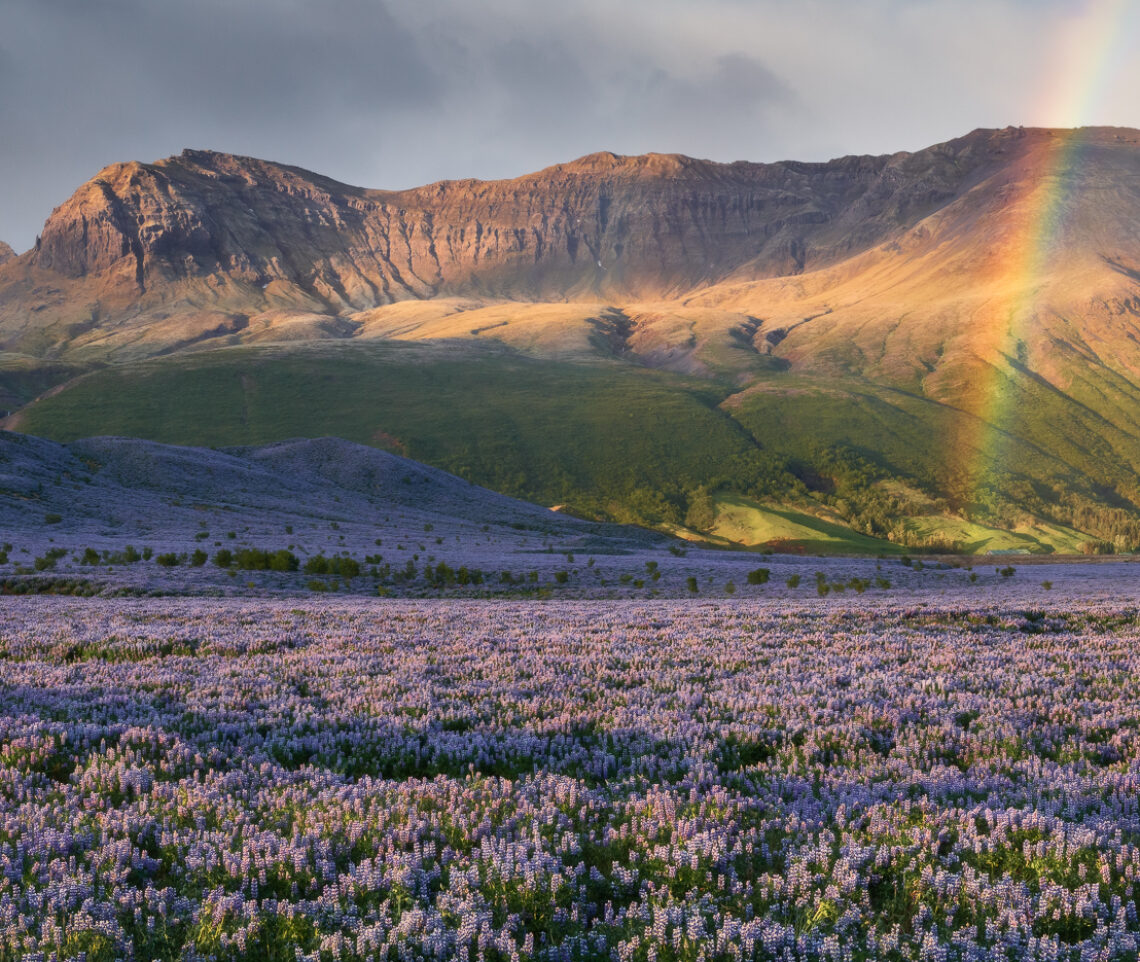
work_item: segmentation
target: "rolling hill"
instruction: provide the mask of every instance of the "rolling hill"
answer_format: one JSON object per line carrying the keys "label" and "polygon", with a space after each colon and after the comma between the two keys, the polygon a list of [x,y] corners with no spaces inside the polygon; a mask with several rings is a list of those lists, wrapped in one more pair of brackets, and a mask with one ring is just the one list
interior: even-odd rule
{"label": "rolling hill", "polygon": [[406,454],[509,494],[605,517],[734,541],[800,549],[826,525],[886,544],[983,550],[1131,550],[1140,536],[1140,132],[1114,128],[1070,130],[981,130],[923,151],[820,163],[720,164],[673,155],[589,156],[508,182],[455,181],[399,192],[353,188],[295,168],[206,151],[106,168],[51,214],[34,249],[0,264],[0,386],[12,429],[63,439],[115,432],[183,444],[261,444],[288,437],[332,434]]}

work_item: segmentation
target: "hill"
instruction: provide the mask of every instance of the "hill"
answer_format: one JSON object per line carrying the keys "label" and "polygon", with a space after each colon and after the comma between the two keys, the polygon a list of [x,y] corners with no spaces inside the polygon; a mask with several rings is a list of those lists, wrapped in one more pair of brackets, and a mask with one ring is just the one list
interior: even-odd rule
{"label": "hill", "polygon": [[1140,132],[1110,128],[1061,131],[1009,128],[976,132],[920,152],[813,163],[719,164],[671,155],[593,155],[508,182],[456,181],[396,193],[351,187],[294,168],[204,151],[107,168],[53,213],[34,249],[0,266],[0,382],[16,428],[63,439],[113,431],[181,443],[261,443],[295,435],[335,434],[404,452],[508,493],[604,516],[745,539],[758,530],[725,507],[741,496],[765,519],[776,508],[900,544],[971,548],[1011,544],[1035,550],[1128,549],[1140,543],[1140,327]]}

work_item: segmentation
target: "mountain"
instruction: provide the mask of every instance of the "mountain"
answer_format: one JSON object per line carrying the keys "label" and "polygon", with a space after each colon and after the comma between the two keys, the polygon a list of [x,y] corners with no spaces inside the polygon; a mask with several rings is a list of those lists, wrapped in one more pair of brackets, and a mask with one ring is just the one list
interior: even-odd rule
{"label": "mountain", "polygon": [[107,168],[52,213],[34,249],[0,266],[0,390],[18,410],[10,426],[62,438],[114,431],[185,443],[259,443],[297,434],[332,433],[397,450],[516,495],[571,504],[587,514],[677,526],[735,541],[797,542],[773,508],[900,543],[1065,550],[1140,542],[1140,132],[1115,128],[1068,130],[986,129],[918,152],[817,163],[721,164],[674,155],[593,155],[510,181],[451,181],[406,191],[366,191],[283,165],[203,151]]}
{"label": "mountain", "polygon": [[16,257],[15,251],[7,244],[1,241],[0,242],[0,265]]}
{"label": "mountain", "polygon": [[355,330],[344,318],[396,302],[462,296],[524,301],[641,301],[668,298],[730,278],[782,277],[832,265],[895,235],[970,187],[979,170],[991,166],[1009,135],[976,136],[917,155],[845,158],[825,164],[718,164],[675,155],[630,157],[598,153],[512,181],[455,181],[397,193],[351,187],[298,169],[232,155],[190,150],[154,164],[126,163],[108,166],[51,214],[34,248],[0,275],[0,334],[7,349],[76,354],[155,352],[210,337],[255,332],[287,312],[332,337]]}

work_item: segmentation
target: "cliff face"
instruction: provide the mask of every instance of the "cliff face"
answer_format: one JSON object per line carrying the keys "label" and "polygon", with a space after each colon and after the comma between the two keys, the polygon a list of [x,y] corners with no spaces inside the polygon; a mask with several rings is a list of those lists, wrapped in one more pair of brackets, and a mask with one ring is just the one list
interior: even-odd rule
{"label": "cliff face", "polygon": [[[35,249],[0,266],[0,348],[48,357],[114,355],[128,345],[142,355],[246,331],[252,317],[312,317],[289,336],[348,336],[342,317],[401,301],[462,297],[488,300],[601,302],[622,305],[675,299],[708,289],[785,279],[779,290],[768,286],[741,303],[750,314],[784,303],[793,322],[805,295],[817,299],[822,278],[830,289],[884,251],[902,271],[921,254],[926,273],[951,294],[989,270],[976,255],[1023,204],[1019,185],[1033,184],[1052,156],[1055,131],[1010,129],[978,132],[913,154],[843,158],[826,163],[721,164],[675,155],[619,156],[601,152],[510,181],[448,181],[398,193],[355,188],[296,168],[224,154],[193,150],[153,164],[122,163],[104,169],[50,215]],[[1126,235],[1137,206],[1128,172],[1140,162],[1140,139],[1134,131],[1092,130],[1080,135],[1116,160],[1106,167],[1112,210],[1093,209],[1107,189],[1100,180],[1079,199],[1075,250],[1092,241],[1131,264],[1132,243]],[[801,317],[833,309],[831,301],[802,310]],[[946,287],[951,261],[960,277]]]}
{"label": "cliff face", "polygon": [[600,153],[514,180],[446,182],[408,191],[384,192],[354,188],[294,168],[223,154],[193,150],[154,164],[124,163],[104,169],[53,213],[23,266],[74,280],[98,278],[123,297],[136,299],[174,283],[216,277],[304,300],[328,310],[364,309],[407,298],[476,293],[530,300],[607,296],[663,296],[715,282],[743,269],[755,277],[795,274],[827,264],[884,239],[957,194],[976,166],[991,161],[1000,133],[970,137],[953,146],[893,157],[850,157],[824,164],[718,164],[669,154],[626,157]]}

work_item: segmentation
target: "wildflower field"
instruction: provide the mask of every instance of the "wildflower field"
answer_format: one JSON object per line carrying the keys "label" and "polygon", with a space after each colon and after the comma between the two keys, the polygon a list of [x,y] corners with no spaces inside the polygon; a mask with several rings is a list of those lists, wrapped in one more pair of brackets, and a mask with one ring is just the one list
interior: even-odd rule
{"label": "wildflower field", "polygon": [[1140,615],[1106,603],[907,605],[868,595],[835,601],[499,602],[458,601],[6,598],[0,623],[0,959],[404,960],[1067,959],[1137,959],[1140,858]]}

